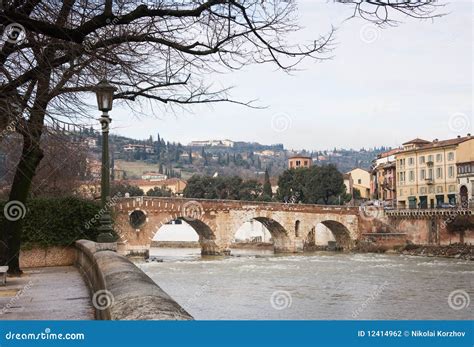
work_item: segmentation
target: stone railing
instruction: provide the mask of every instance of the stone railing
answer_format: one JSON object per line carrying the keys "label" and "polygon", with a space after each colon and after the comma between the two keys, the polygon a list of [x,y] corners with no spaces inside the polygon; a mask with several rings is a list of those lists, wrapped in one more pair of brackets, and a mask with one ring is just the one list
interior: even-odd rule
{"label": "stone railing", "polygon": [[90,289],[93,305],[96,311],[96,318],[102,320],[192,320],[193,318],[149,277],[134,264],[126,258],[113,251],[104,249],[105,244],[101,244],[85,240],[80,240],[75,243],[76,253],[75,263],[81,272]]}
{"label": "stone railing", "polygon": [[439,216],[443,217],[448,216],[470,216],[474,215],[474,209],[449,208],[451,209],[404,209],[390,210],[386,210],[385,213],[388,217],[409,218],[429,218],[435,216]]}

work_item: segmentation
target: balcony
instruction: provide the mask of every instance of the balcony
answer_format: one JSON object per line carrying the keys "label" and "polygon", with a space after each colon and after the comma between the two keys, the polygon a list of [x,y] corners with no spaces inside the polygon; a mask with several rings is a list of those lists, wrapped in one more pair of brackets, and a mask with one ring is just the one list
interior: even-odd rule
{"label": "balcony", "polygon": [[433,178],[428,178],[430,177],[426,178],[425,179],[425,183],[429,185],[435,184],[434,183],[434,182]]}
{"label": "balcony", "polygon": [[434,165],[433,161],[427,161],[426,164],[427,166],[432,167]]}

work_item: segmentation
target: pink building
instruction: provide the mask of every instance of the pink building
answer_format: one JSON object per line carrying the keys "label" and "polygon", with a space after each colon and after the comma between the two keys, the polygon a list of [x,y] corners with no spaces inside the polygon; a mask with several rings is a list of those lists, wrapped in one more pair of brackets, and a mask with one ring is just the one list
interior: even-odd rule
{"label": "pink building", "polygon": [[373,167],[371,171],[371,195],[373,199],[390,203],[396,203],[396,166],[395,155],[401,150],[397,149],[394,149],[389,151],[379,154],[377,158],[373,163]]}

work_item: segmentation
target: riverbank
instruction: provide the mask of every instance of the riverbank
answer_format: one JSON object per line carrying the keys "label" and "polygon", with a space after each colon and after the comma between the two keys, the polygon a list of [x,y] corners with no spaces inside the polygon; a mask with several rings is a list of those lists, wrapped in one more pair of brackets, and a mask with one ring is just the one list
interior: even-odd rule
{"label": "riverbank", "polygon": [[402,246],[394,247],[380,246],[372,244],[359,244],[353,251],[357,253],[375,253],[398,254],[416,256],[433,257],[452,258],[474,261],[474,245],[470,245],[457,243],[456,244],[446,245],[419,245],[409,244]]}

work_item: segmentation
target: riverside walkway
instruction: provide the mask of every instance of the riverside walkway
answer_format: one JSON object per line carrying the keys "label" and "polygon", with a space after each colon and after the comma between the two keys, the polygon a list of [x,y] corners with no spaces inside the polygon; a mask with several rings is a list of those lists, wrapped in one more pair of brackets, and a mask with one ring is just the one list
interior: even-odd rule
{"label": "riverside walkway", "polygon": [[51,267],[24,269],[24,274],[20,277],[8,277],[6,286],[0,286],[0,320],[94,320],[94,311],[87,287],[77,268],[70,266],[61,267]]}

